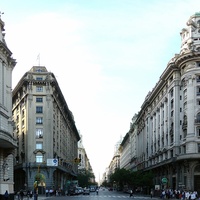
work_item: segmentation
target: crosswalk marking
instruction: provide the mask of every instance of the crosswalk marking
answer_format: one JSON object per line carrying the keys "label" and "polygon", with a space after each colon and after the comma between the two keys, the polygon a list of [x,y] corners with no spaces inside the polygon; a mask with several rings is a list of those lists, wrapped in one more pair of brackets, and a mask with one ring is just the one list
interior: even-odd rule
{"label": "crosswalk marking", "polygon": [[[94,197],[99,198],[127,198],[125,199],[129,198],[129,195],[99,195],[92,194],[88,195],[81,195],[69,196],[71,197],[75,197],[73,198],[81,197],[79,198],[84,197],[89,197],[96,198]],[[148,197],[142,196],[132,196],[134,197],[130,197],[130,199],[135,199],[133,198],[137,199],[150,200],[150,199],[154,200],[158,198],[153,198],[146,196]]]}

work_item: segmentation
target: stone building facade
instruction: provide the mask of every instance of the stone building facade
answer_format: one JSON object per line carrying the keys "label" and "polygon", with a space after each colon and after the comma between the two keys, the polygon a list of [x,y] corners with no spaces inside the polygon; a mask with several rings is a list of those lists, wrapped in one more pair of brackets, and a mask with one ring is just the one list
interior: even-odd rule
{"label": "stone building facade", "polygon": [[5,36],[4,29],[4,22],[2,21],[0,15],[0,200],[7,189],[10,194],[14,194],[14,189],[13,162],[13,158],[14,150],[17,146],[17,141],[14,139],[13,134],[12,111],[12,71],[16,64],[16,60],[11,57],[12,55],[11,51],[7,47],[4,37]]}
{"label": "stone building facade", "polygon": [[155,173],[154,184],[164,188],[180,189],[185,188],[191,190],[197,190],[200,194],[200,107],[200,13],[198,12],[191,16],[187,23],[187,27],[182,29],[180,34],[182,42],[181,46],[180,53],[175,55],[169,62],[154,88],[146,97],[138,114],[136,115],[129,132],[130,141],[134,141],[135,147],[130,150],[130,169],[147,171],[151,170]]}
{"label": "stone building facade", "polygon": [[34,66],[27,72],[24,75],[13,90],[13,119],[16,125],[15,127],[14,134],[18,144],[15,154],[14,164],[15,186],[15,190],[26,189],[33,190],[34,183],[37,181],[38,173],[43,180],[38,181],[38,193],[44,193],[45,189],[59,189],[66,190],[66,183],[77,178],[78,165],[73,161],[78,155],[78,141],[81,139],[77,130],[72,112],[70,111],[56,79],[53,73],[47,71],[46,67],[38,66]]}
{"label": "stone building facade", "polygon": [[91,175],[90,181],[91,183],[95,183],[95,178],[93,170],[85,148],[84,147],[82,137],[83,139],[82,135],[81,138],[78,143],[78,157],[80,160],[80,161],[78,165],[78,173],[83,174],[90,173]]}

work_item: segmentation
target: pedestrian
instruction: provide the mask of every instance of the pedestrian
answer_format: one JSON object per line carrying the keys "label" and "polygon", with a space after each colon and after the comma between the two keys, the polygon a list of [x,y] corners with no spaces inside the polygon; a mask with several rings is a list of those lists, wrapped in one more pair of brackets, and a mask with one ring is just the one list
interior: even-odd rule
{"label": "pedestrian", "polygon": [[152,189],[150,193],[152,199],[153,196],[153,191]]}
{"label": "pedestrian", "polygon": [[33,196],[33,193],[31,189],[30,194],[30,198],[34,197]]}
{"label": "pedestrian", "polygon": [[133,195],[133,191],[131,189],[130,191],[130,197],[134,196]]}
{"label": "pedestrian", "polygon": [[22,190],[20,190],[20,199],[23,200],[24,194]]}
{"label": "pedestrian", "polygon": [[9,195],[7,189],[4,195],[5,200],[8,200]]}
{"label": "pedestrian", "polygon": [[49,191],[50,190],[46,189],[46,197],[50,196],[49,195]]}

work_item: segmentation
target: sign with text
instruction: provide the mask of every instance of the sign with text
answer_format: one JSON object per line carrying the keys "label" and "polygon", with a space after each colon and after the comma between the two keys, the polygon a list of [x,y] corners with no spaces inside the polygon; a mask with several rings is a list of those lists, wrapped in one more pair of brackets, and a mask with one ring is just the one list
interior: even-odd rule
{"label": "sign with text", "polygon": [[47,159],[47,166],[58,166],[58,159]]}

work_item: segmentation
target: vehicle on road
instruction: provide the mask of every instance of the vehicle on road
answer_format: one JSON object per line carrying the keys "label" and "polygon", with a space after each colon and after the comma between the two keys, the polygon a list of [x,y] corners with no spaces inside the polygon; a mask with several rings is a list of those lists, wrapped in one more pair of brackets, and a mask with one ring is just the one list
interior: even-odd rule
{"label": "vehicle on road", "polygon": [[76,193],[78,195],[83,193],[83,188],[81,187],[76,187],[75,191],[75,195]]}
{"label": "vehicle on road", "polygon": [[91,189],[87,188],[83,190],[83,195],[90,195],[90,190]]}

